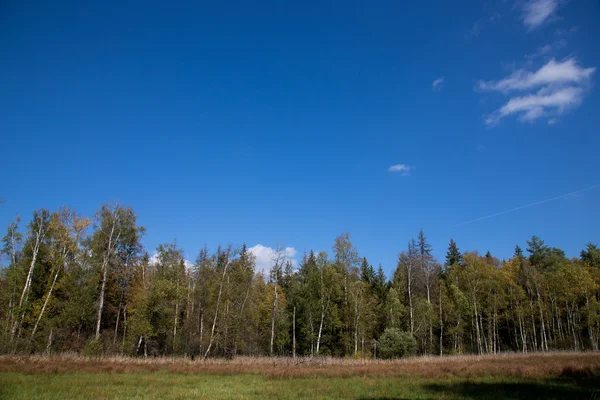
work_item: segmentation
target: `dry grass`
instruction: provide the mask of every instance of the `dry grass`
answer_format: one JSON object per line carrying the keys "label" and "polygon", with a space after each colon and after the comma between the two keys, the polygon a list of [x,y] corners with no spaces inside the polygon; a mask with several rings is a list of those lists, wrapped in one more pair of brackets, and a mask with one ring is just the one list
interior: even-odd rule
{"label": "dry grass", "polygon": [[239,357],[233,360],[215,359],[193,361],[185,358],[157,358],[147,359],[120,357],[87,358],[74,355],[36,356],[0,356],[0,372],[49,373],[98,372],[119,373],[170,372],[188,374],[208,374],[223,375],[252,374],[270,378],[348,377],[353,376],[385,377],[446,378],[468,378],[485,377],[530,378],[589,377],[600,376],[600,353],[593,353],[552,352],[531,354],[510,354],[474,356],[421,357],[390,361],[378,360],[359,360],[332,358],[295,358]]}

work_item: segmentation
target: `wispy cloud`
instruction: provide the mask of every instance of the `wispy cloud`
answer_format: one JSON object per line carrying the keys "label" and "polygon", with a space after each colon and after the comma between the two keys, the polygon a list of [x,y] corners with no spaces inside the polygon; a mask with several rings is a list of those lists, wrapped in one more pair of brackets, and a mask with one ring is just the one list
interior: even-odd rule
{"label": "wispy cloud", "polygon": [[415,171],[415,167],[404,164],[397,164],[389,167],[388,170],[390,172],[398,172],[402,174],[404,176],[408,176],[414,169]]}
{"label": "wispy cloud", "polygon": [[[266,273],[273,267],[277,254],[276,249],[258,244],[248,249],[255,257],[256,265],[256,270]],[[292,247],[287,247],[282,250],[282,256],[287,259],[291,260],[293,264],[296,264],[295,255],[296,257],[297,251]]]}
{"label": "wispy cloud", "polygon": [[476,222],[488,219],[523,209],[546,203],[560,199],[570,197],[575,197],[581,195],[585,192],[598,188],[600,188],[600,185],[592,185],[592,186],[572,192],[564,194],[554,197],[520,206],[510,209],[481,217],[471,220],[463,222],[459,224],[455,225],[455,227],[466,225]]}
{"label": "wispy cloud", "polygon": [[567,42],[565,39],[561,39],[551,44],[547,44],[539,47],[532,53],[525,55],[526,60],[532,60],[538,58],[542,58],[549,57],[549,55],[566,46]]}
{"label": "wispy cloud", "polygon": [[523,13],[523,22],[528,29],[532,30],[540,26],[552,16],[558,7],[559,3],[558,0],[530,0],[524,4]]}
{"label": "wispy cloud", "polygon": [[514,91],[530,92],[526,94],[512,97],[499,109],[488,116],[485,122],[489,125],[495,125],[503,118],[512,114],[518,114],[521,121],[531,122],[542,117],[549,117],[551,121],[558,115],[564,113],[567,109],[575,107],[582,102],[586,87],[597,68],[582,68],[573,57],[560,62],[552,59],[536,71],[532,72],[521,69],[514,72],[509,76],[498,81],[479,81],[478,89],[485,91],[496,91],[507,93]]}
{"label": "wispy cloud", "polygon": [[495,5],[492,5],[491,9],[486,6],[487,10],[483,11],[485,15],[480,18],[472,24],[468,32],[469,36],[475,37],[479,36],[483,28],[484,28],[499,21],[502,17]]}
{"label": "wispy cloud", "polygon": [[554,58],[535,72],[531,72],[521,69],[514,72],[509,76],[499,81],[480,81],[478,87],[482,90],[493,90],[506,92],[513,90],[524,90],[550,84],[563,83],[579,83],[589,79],[597,68],[584,68],[579,66],[574,58],[569,58],[562,62],[557,62]]}
{"label": "wispy cloud", "polygon": [[550,44],[546,44],[546,45],[538,47],[538,48],[535,52],[525,55],[526,60],[527,59],[532,59],[543,56],[551,52],[552,50],[552,45]]}
{"label": "wispy cloud", "polygon": [[443,76],[434,80],[432,84],[432,89],[435,90],[440,90],[444,81],[444,77]]}
{"label": "wispy cloud", "polygon": [[507,103],[498,110],[487,117],[486,124],[491,125],[495,125],[501,119],[506,116],[517,113],[521,113],[520,118],[522,121],[529,122],[533,121],[541,117],[549,115],[561,114],[568,108],[577,106],[581,103],[583,95],[583,88],[569,87],[547,93],[542,89],[536,94],[511,98]]}

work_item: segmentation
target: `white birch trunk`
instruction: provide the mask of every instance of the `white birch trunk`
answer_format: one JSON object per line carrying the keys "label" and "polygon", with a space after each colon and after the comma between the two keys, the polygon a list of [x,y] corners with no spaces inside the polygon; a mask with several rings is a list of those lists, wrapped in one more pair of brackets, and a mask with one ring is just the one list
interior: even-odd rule
{"label": "white birch trunk", "polygon": [[[18,309],[21,310],[23,306],[23,304],[27,302],[29,291],[31,284],[33,273],[34,268],[38,253],[41,242],[45,234],[43,223],[43,220],[40,216],[40,220],[38,223],[38,230],[36,234],[36,239],[33,248],[32,258],[22,293],[19,302]],[[11,332],[11,340],[13,339],[18,326],[19,328],[22,323],[23,318],[24,319],[25,312],[23,309],[22,312],[21,318],[18,323],[15,319]]]}
{"label": "white birch trunk", "polygon": [[230,262],[228,261],[224,268],[222,278],[220,282],[219,290],[217,300],[213,322],[211,330],[211,334],[209,344],[205,353],[203,357],[203,361],[207,357],[212,347],[214,340],[215,334],[215,330],[218,316],[218,312],[220,305],[220,301],[221,299],[223,286],[227,271]]}
{"label": "white birch trunk", "polygon": [[47,306],[59,274],[59,270],[57,270],[54,276],[52,283],[45,300],[42,308],[34,326],[31,334],[30,341],[32,341],[37,330],[39,324],[44,314],[45,310]]}
{"label": "white birch trunk", "polygon": [[102,314],[104,306],[104,302],[105,294],[106,284],[108,277],[108,266],[111,253],[112,249],[113,238],[115,227],[116,222],[114,218],[113,219],[110,235],[109,236],[108,247],[103,259],[103,263],[101,269],[103,275],[101,287],[98,304],[97,316],[96,320],[95,340],[100,340],[100,333]]}

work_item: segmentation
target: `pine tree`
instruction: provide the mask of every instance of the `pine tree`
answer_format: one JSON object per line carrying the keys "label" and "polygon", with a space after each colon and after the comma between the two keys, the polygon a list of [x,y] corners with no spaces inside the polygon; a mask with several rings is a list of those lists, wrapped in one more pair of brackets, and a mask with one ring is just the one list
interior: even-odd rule
{"label": "pine tree", "polygon": [[523,256],[523,251],[518,244],[517,244],[514,251],[514,257],[518,257],[519,258]]}
{"label": "pine tree", "polygon": [[360,280],[370,285],[375,281],[375,272],[372,266],[368,262],[366,258],[367,257],[363,257],[360,268]]}
{"label": "pine tree", "polygon": [[536,236],[532,236],[532,238],[527,241],[528,246],[527,250],[530,254],[529,260],[532,265],[536,267],[543,267],[547,264],[550,251],[549,246],[545,245],[543,240]]}
{"label": "pine tree", "polygon": [[600,268],[600,249],[594,244],[590,242],[587,244],[586,249],[581,251],[580,256],[582,260],[590,266],[596,268]]}
{"label": "pine tree", "polygon": [[431,251],[432,249],[430,244],[428,243],[426,238],[422,229],[420,229],[417,240],[417,247],[420,255],[423,256],[429,256],[431,255]]}
{"label": "pine tree", "polygon": [[493,262],[493,258],[489,250],[488,250],[485,255],[486,262],[488,262],[490,264],[494,263]]}
{"label": "pine tree", "polygon": [[450,239],[448,250],[446,257],[446,267],[450,267],[456,264],[457,265],[462,265],[463,259],[463,257],[457,246],[456,242],[452,239]]}

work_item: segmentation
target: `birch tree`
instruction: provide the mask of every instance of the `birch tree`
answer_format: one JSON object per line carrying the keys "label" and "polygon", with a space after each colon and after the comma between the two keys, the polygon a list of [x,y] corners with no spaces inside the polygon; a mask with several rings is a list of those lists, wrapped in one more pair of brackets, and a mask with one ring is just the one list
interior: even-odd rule
{"label": "birch tree", "polygon": [[7,234],[1,239],[2,247],[0,253],[0,257],[3,253],[8,256],[11,261],[6,270],[5,281],[6,283],[2,298],[5,304],[8,304],[8,310],[6,318],[5,329],[6,334],[9,334],[16,319],[16,308],[18,292],[18,263],[21,252],[23,238],[22,234],[18,231],[18,225],[21,219],[17,216],[14,221],[10,223],[7,229]]}
{"label": "birch tree", "polygon": [[21,328],[26,311],[27,304],[33,278],[34,270],[40,249],[47,233],[50,216],[48,210],[42,209],[34,212],[34,216],[29,229],[29,233],[27,241],[31,249],[31,259],[17,308],[21,315],[19,319],[15,319],[11,332],[11,341],[14,337],[18,328]]}
{"label": "birch tree", "polygon": [[231,263],[231,249],[229,248],[224,251],[218,250],[217,255],[217,271],[221,273],[217,298],[214,310],[214,314],[208,346],[203,356],[203,360],[207,358],[213,345],[216,335],[216,330],[220,307],[221,305],[221,300],[223,293],[223,288],[226,280],[229,267]]}
{"label": "birch tree", "polygon": [[95,341],[100,339],[107,287],[113,269],[123,267],[123,254],[127,253],[129,248],[140,249],[139,242],[144,229],[136,225],[137,217],[132,208],[114,204],[104,204],[96,214],[96,229],[91,239],[90,248],[94,263],[98,265],[100,290],[98,294],[95,331]]}
{"label": "birch tree", "polygon": [[406,294],[408,305],[408,311],[409,319],[408,330],[411,336],[413,335],[415,330],[414,301],[413,297],[414,295],[415,282],[418,271],[419,263],[418,251],[414,239],[409,242],[408,251],[400,253],[398,264],[395,275],[395,280],[403,283],[405,285],[402,289]]}
{"label": "birch tree", "polygon": [[30,340],[33,340],[39,325],[43,318],[55,288],[59,275],[68,269],[68,265],[74,262],[78,252],[81,251],[81,245],[86,235],[86,229],[92,224],[89,219],[80,217],[74,212],[66,208],[62,208],[51,215],[48,227],[48,234],[50,237],[50,246],[49,257],[52,268],[50,276],[51,282],[49,286],[42,305],[31,333]]}
{"label": "birch tree", "polygon": [[273,288],[273,303],[271,315],[271,326],[270,339],[269,354],[273,357],[273,350],[275,335],[275,323],[279,299],[278,292],[280,279],[282,275],[285,258],[285,250],[283,246],[278,244],[276,249],[272,257],[272,265],[270,273],[270,282]]}

